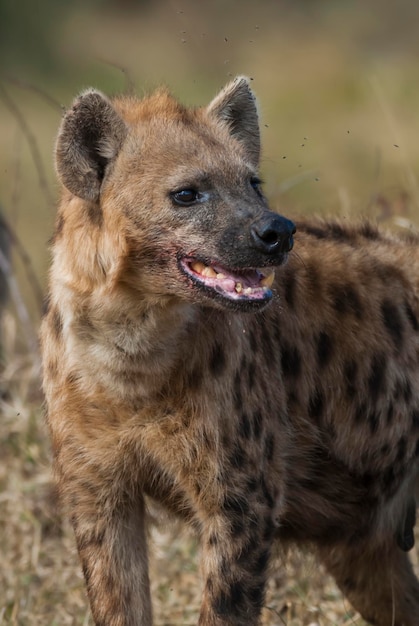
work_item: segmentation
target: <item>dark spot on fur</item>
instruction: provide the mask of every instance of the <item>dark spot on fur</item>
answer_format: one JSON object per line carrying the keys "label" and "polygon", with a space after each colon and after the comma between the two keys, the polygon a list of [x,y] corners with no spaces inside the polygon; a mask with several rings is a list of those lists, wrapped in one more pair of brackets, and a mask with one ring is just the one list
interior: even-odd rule
{"label": "dark spot on fur", "polygon": [[395,469],[391,466],[389,466],[385,471],[383,474],[383,484],[385,492],[388,493],[392,491],[394,486],[394,483],[396,479]]}
{"label": "dark spot on fur", "polygon": [[285,301],[292,310],[295,306],[296,294],[296,281],[295,272],[292,268],[287,268],[287,271],[283,277],[283,283]]}
{"label": "dark spot on fur", "polygon": [[381,305],[381,311],[384,323],[397,348],[399,348],[403,338],[403,322],[398,309],[389,299],[384,299]]}
{"label": "dark spot on fur", "polygon": [[410,551],[414,547],[415,539],[414,532],[414,528],[416,521],[416,503],[414,497],[409,501],[406,512],[405,517],[398,531],[397,536],[397,542],[400,549],[406,552]]}
{"label": "dark spot on fur", "polygon": [[411,399],[412,395],[411,383],[407,378],[403,379],[399,378],[396,382],[394,390],[394,398],[401,401],[402,397],[407,404]]}
{"label": "dark spot on fur", "polygon": [[354,315],[359,319],[361,319],[363,314],[363,307],[359,295],[351,284],[333,284],[330,289],[331,296],[335,310],[342,315],[350,314]]}
{"label": "dark spot on fur", "polygon": [[244,597],[245,593],[245,589],[244,584],[240,581],[235,581],[231,586],[230,590],[232,603],[233,607],[238,607],[242,604]]}
{"label": "dark spot on fur", "polygon": [[274,503],[274,498],[267,485],[265,479],[265,478],[262,474],[260,482],[262,488],[262,492],[265,500],[268,505],[268,506],[271,510],[274,506],[275,502]]}
{"label": "dark spot on fur", "polygon": [[351,592],[355,591],[357,587],[355,582],[353,578],[348,577],[343,580],[343,586],[346,591]]}
{"label": "dark spot on fur", "polygon": [[275,533],[275,525],[272,519],[271,515],[269,515],[269,516],[265,518],[265,523],[263,535],[263,541],[267,541],[267,542],[271,541],[272,538]]}
{"label": "dark spot on fur", "polygon": [[281,361],[282,371],[284,376],[296,379],[300,375],[301,371],[301,358],[300,354],[298,350],[295,346],[291,347],[284,345],[282,349]]}
{"label": "dark spot on fur", "polygon": [[321,369],[327,366],[331,359],[332,354],[333,350],[333,342],[329,335],[326,332],[322,331],[319,335],[317,342],[317,357],[319,366]]}
{"label": "dark spot on fur", "polygon": [[403,397],[407,405],[409,403],[412,397],[412,389],[410,380],[406,378],[404,382],[403,389]]}
{"label": "dark spot on fur", "polygon": [[249,331],[249,336],[250,348],[253,354],[254,353],[257,351],[258,344],[257,346],[257,341],[255,332],[253,328]]}
{"label": "dark spot on fur", "polygon": [[218,537],[213,532],[208,539],[208,543],[210,546],[214,546],[218,545]]}
{"label": "dark spot on fur", "polygon": [[406,300],[405,304],[405,308],[407,317],[413,329],[416,333],[419,329],[419,323],[417,318],[412,308],[408,302]]}
{"label": "dark spot on fur", "polygon": [[231,583],[228,591],[220,591],[217,597],[213,601],[213,607],[215,612],[219,615],[227,615],[236,614],[243,603],[244,603],[246,592],[244,585],[241,581],[236,581]]}
{"label": "dark spot on fur", "polygon": [[243,404],[242,396],[241,391],[241,381],[240,372],[236,370],[233,389],[234,405],[236,412],[241,412]]}
{"label": "dark spot on fur", "polygon": [[206,429],[205,427],[202,432],[202,439],[206,449],[211,452],[215,451],[214,450],[214,442],[212,436],[211,438],[209,434]]}
{"label": "dark spot on fur", "polygon": [[394,398],[397,402],[398,401],[401,399],[403,392],[403,381],[399,378],[398,378],[395,383],[394,390]]}
{"label": "dark spot on fur", "polygon": [[239,427],[239,430],[241,437],[247,440],[251,437],[251,428],[250,421],[246,413],[244,411],[241,416]]}
{"label": "dark spot on fur", "polygon": [[379,230],[369,222],[366,222],[361,225],[360,232],[360,234],[366,238],[372,240],[376,240],[380,239],[381,236]]}
{"label": "dark spot on fur", "polygon": [[59,213],[56,220],[54,236],[54,240],[58,239],[61,234],[62,234],[64,227],[65,223],[65,219],[63,215]]}
{"label": "dark spot on fur", "polygon": [[371,396],[373,403],[375,404],[379,396],[383,391],[385,386],[386,362],[385,358],[383,354],[376,354],[372,360],[370,370],[370,374],[368,380],[368,386]]}
{"label": "dark spot on fur", "polygon": [[262,431],[263,423],[263,417],[260,411],[255,411],[253,415],[253,431],[255,439],[259,439],[261,435]]}
{"label": "dark spot on fur", "polygon": [[366,490],[369,490],[375,481],[376,479],[375,475],[371,472],[364,472],[360,477],[360,481],[363,486]]}
{"label": "dark spot on fur", "polygon": [[246,526],[242,516],[234,516],[231,521],[231,532],[234,538],[236,539],[244,533]]}
{"label": "dark spot on fur", "polygon": [[98,228],[102,228],[104,220],[103,215],[102,207],[98,204],[93,202],[89,202],[86,208],[87,216],[92,225],[96,226]]}
{"label": "dark spot on fur", "polygon": [[299,230],[303,230],[308,234],[318,239],[326,239],[328,235],[326,230],[325,229],[320,227],[321,226],[316,226],[305,224],[302,228],[299,224],[298,229]]}
{"label": "dark spot on fur", "polygon": [[233,494],[225,497],[221,507],[226,511],[241,514],[246,514],[249,509],[249,505],[247,499],[244,495],[238,494]]}
{"label": "dark spot on fur", "polygon": [[264,549],[256,559],[253,567],[252,568],[252,574],[256,575],[260,575],[265,572],[269,562],[270,555],[270,551],[268,549]]}
{"label": "dark spot on fur", "polygon": [[210,360],[210,370],[213,376],[220,376],[223,372],[226,365],[226,361],[224,351],[221,345],[217,342],[214,347]]}
{"label": "dark spot on fur", "polygon": [[203,372],[201,367],[197,364],[195,364],[192,370],[189,372],[187,380],[188,390],[191,391],[198,391],[202,384],[203,380]]}
{"label": "dark spot on fur", "polygon": [[389,444],[387,443],[386,443],[382,445],[380,449],[380,452],[382,456],[387,456],[389,453],[391,449]]}
{"label": "dark spot on fur", "polygon": [[354,360],[350,360],[345,363],[344,368],[344,375],[346,383],[348,396],[351,400],[356,395],[357,389],[356,384],[357,386],[358,363]]}
{"label": "dark spot on fur", "polygon": [[273,433],[267,433],[265,440],[264,451],[264,457],[265,457],[267,461],[271,462],[273,458],[275,442],[275,439]]}
{"label": "dark spot on fur", "polygon": [[71,372],[67,375],[66,380],[66,385],[70,386],[74,385],[80,380],[80,376],[78,373],[74,372]]}
{"label": "dark spot on fur", "polygon": [[253,476],[248,478],[246,483],[247,489],[250,492],[254,492],[259,486],[259,480],[255,477]]}
{"label": "dark spot on fur", "polygon": [[264,599],[265,586],[264,582],[254,586],[247,589],[247,595],[251,602],[252,606],[259,610],[262,608],[263,603]]}
{"label": "dark spot on fur", "polygon": [[262,329],[262,344],[265,361],[269,367],[275,366],[276,357],[275,353],[273,349],[271,338],[268,327],[264,326]]}
{"label": "dark spot on fur", "polygon": [[281,345],[281,331],[280,333],[281,321],[279,317],[280,316],[275,316],[275,318],[273,324],[273,333],[275,346],[276,348]]}
{"label": "dark spot on fur", "polygon": [[412,424],[414,429],[419,429],[419,409],[416,408],[411,411],[411,418]]}
{"label": "dark spot on fur", "polygon": [[337,436],[337,433],[335,425],[332,423],[327,423],[325,429],[329,436],[331,441],[332,441],[336,440]]}
{"label": "dark spot on fur", "polygon": [[379,424],[379,415],[375,412],[370,412],[368,415],[368,424],[370,429],[371,435],[373,435],[377,432]]}
{"label": "dark spot on fur", "polygon": [[251,361],[248,366],[247,374],[248,386],[248,387],[250,391],[254,388],[255,380],[256,369],[256,365],[254,361]]}
{"label": "dark spot on fur", "polygon": [[90,570],[86,562],[84,560],[82,563],[82,570],[86,585],[86,586],[88,589],[90,588],[91,576]]}
{"label": "dark spot on fur", "polygon": [[317,266],[313,263],[307,262],[305,266],[306,273],[308,282],[309,282],[310,286],[314,293],[319,294],[322,289],[322,280],[319,273]]}
{"label": "dark spot on fur", "polygon": [[242,546],[238,560],[238,563],[242,566],[248,567],[251,561],[254,554],[260,543],[260,538],[258,532],[252,531],[243,546]]}
{"label": "dark spot on fur", "polygon": [[56,339],[60,339],[62,333],[63,327],[63,322],[60,313],[56,308],[52,313],[52,325]]}
{"label": "dark spot on fur", "polygon": [[46,294],[43,300],[42,309],[42,316],[44,317],[48,315],[50,308],[51,303],[50,294]]}
{"label": "dark spot on fur", "polygon": [[333,239],[337,241],[343,241],[348,240],[349,233],[348,232],[343,226],[336,222],[332,222],[329,226],[329,232]]}
{"label": "dark spot on fur", "polygon": [[[150,316],[150,310],[148,309],[146,310],[144,310],[139,313],[139,318],[141,322],[141,323],[145,324],[148,320]],[[190,328],[189,331],[190,333]]]}
{"label": "dark spot on fur", "polygon": [[324,398],[323,393],[320,389],[316,389],[312,395],[310,396],[308,408],[308,413],[310,417],[314,419],[318,419],[322,415],[324,404]]}
{"label": "dark spot on fur", "polygon": [[229,456],[229,462],[232,467],[241,468],[245,464],[246,460],[246,454],[240,444],[236,442],[230,455]]}
{"label": "dark spot on fur", "polygon": [[387,425],[391,425],[394,415],[394,408],[393,403],[390,402],[387,409],[386,417],[386,421]]}
{"label": "dark spot on fur", "polygon": [[288,393],[287,400],[288,405],[290,408],[292,410],[299,405],[299,399],[298,394],[294,391],[296,390],[291,389]]}
{"label": "dark spot on fur", "polygon": [[219,615],[224,615],[229,614],[232,610],[232,604],[231,599],[229,595],[223,591],[221,591],[218,596],[215,597],[212,602],[214,611]]}
{"label": "dark spot on fur", "polygon": [[363,422],[367,413],[366,403],[361,403],[361,404],[357,406],[354,417],[355,417],[355,420],[358,424]]}
{"label": "dark spot on fur", "polygon": [[375,275],[379,277],[381,281],[385,284],[389,284],[394,282],[398,282],[399,284],[404,282],[404,278],[403,274],[399,268],[396,264],[392,264],[384,263],[377,259],[373,266],[373,271]]}
{"label": "dark spot on fur", "polygon": [[227,450],[230,448],[230,438],[227,432],[223,432],[221,437],[222,447]]}
{"label": "dark spot on fur", "polygon": [[399,462],[403,461],[406,455],[407,447],[407,441],[405,436],[402,436],[399,440],[397,446],[397,450],[396,461]]}

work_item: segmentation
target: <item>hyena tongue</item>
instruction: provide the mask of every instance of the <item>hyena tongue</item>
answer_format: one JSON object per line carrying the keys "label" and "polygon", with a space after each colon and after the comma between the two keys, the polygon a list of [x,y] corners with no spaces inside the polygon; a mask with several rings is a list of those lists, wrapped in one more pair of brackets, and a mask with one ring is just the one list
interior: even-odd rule
{"label": "hyena tongue", "polygon": [[204,285],[233,298],[239,296],[259,299],[265,297],[270,290],[274,279],[274,272],[271,270],[243,270],[243,272],[234,272],[216,265],[208,266],[200,261],[191,262],[189,266],[195,277],[199,279]]}

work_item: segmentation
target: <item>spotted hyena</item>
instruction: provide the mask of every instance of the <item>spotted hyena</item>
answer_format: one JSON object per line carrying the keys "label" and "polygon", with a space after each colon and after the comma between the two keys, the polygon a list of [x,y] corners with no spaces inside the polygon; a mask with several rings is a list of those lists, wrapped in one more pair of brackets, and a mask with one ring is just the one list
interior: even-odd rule
{"label": "spotted hyena", "polygon": [[44,386],[59,490],[71,517],[96,626],[149,626],[152,620],[147,561],[145,497],[183,518],[200,538],[203,591],[200,626],[248,626],[258,624],[274,539],[311,545],[354,606],[373,624],[415,626],[419,623],[419,587],[406,553],[412,547],[415,510],[413,487],[419,454],[419,240],[385,235],[369,224],[349,226],[333,222],[299,222],[292,254],[294,223],[269,210],[258,180],[260,141],[256,104],[246,78],[236,78],[206,108],[186,109],[163,89],[141,100],[129,96],[110,100],[95,90],[84,91],[64,116],[56,147],[56,166],[63,190],[55,231],[48,308],[43,323]]}

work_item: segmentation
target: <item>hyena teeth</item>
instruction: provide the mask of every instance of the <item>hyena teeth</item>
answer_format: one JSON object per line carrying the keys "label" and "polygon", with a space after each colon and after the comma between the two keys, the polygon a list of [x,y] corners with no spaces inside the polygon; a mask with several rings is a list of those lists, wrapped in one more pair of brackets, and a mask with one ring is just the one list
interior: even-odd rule
{"label": "hyena teeth", "polygon": [[261,285],[264,287],[270,288],[272,285],[274,280],[275,274],[275,272],[273,272],[267,276],[264,277],[261,281]]}
{"label": "hyena teeth", "polygon": [[245,288],[243,293],[246,295],[251,295],[253,292],[255,290],[250,287],[246,287],[248,288]]}
{"label": "hyena teeth", "polygon": [[205,266],[201,273],[202,276],[210,278],[216,278],[217,276],[217,274],[213,268],[211,267]]}
{"label": "hyena teeth", "polygon": [[241,283],[239,282],[237,282],[235,286],[235,290],[237,293],[241,293],[243,291],[243,287]]}
{"label": "hyena teeth", "polygon": [[202,262],[196,261],[191,264],[191,268],[197,273],[201,274],[206,267]]}
{"label": "hyena teeth", "polygon": [[222,273],[217,273],[216,275],[217,279],[221,280],[226,278],[226,275]]}

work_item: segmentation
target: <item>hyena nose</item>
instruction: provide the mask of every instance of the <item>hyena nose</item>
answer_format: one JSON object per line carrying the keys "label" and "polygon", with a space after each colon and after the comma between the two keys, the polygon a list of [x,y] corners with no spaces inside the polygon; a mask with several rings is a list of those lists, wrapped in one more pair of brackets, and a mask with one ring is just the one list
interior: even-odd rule
{"label": "hyena nose", "polygon": [[280,253],[287,253],[293,248],[293,235],[297,231],[293,222],[279,215],[274,214],[263,218],[253,224],[250,229],[253,245],[256,249],[265,254],[272,255]]}

